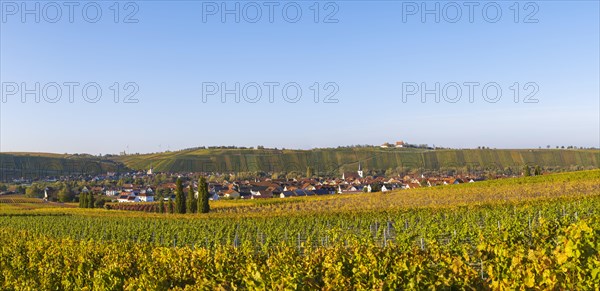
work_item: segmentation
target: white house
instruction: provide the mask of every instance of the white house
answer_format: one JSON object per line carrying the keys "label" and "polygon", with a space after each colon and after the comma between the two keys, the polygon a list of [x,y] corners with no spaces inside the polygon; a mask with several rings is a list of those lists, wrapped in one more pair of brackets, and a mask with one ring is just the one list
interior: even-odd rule
{"label": "white house", "polygon": [[117,196],[120,192],[119,190],[113,189],[109,189],[105,191],[105,195],[108,196]]}
{"label": "white house", "polygon": [[128,195],[120,195],[117,200],[120,203],[126,202],[130,202],[129,199],[130,196]]}
{"label": "white house", "polygon": [[228,189],[227,191],[224,191],[224,197],[229,198],[233,198],[235,199],[240,198],[240,193],[232,189]]}
{"label": "white house", "polygon": [[154,202],[154,196],[152,194],[146,193],[142,193],[137,196],[137,197],[140,202]]}

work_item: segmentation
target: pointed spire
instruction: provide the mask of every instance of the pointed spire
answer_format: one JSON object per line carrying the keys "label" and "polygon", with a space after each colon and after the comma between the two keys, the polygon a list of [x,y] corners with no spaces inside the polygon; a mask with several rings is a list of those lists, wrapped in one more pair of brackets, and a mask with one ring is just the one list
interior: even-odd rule
{"label": "pointed spire", "polygon": [[357,172],[360,178],[363,178],[363,173],[360,161],[359,163],[359,167]]}

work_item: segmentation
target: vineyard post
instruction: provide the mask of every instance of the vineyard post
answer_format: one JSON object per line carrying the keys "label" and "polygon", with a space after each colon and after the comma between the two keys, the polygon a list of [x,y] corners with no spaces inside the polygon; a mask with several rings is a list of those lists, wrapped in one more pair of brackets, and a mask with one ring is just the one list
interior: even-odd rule
{"label": "vineyard post", "polygon": [[383,233],[383,241],[384,247],[387,247],[387,233],[385,230]]}
{"label": "vineyard post", "polygon": [[482,260],[480,257],[480,263],[481,271],[480,269],[481,274],[481,278],[484,279],[484,265]]}

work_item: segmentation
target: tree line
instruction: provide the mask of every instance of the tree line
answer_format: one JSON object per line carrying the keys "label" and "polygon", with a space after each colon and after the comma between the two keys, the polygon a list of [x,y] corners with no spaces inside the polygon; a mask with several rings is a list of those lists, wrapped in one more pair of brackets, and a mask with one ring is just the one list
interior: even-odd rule
{"label": "tree line", "polygon": [[[195,195],[192,182],[190,184],[186,196],[183,189],[182,181],[179,177],[176,182],[175,201],[173,212],[171,210],[172,201],[169,201],[169,212],[182,214],[189,213],[207,213],[210,211],[209,200],[209,195],[208,184],[205,177],[200,177],[198,184],[198,196]],[[161,198],[159,203],[164,204],[164,199]],[[164,209],[164,205],[158,209]]]}

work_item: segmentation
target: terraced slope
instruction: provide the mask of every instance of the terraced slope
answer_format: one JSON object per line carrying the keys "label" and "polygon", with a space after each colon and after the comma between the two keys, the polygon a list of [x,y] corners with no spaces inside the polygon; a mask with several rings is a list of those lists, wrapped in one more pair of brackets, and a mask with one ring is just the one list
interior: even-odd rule
{"label": "terraced slope", "polygon": [[600,150],[556,150],[552,149],[534,150],[525,149],[521,150],[472,150],[468,149],[452,150],[385,149],[375,148],[342,148],[340,149],[290,150],[250,149],[203,149],[153,154],[124,156],[115,159],[134,169],[147,169],[151,167],[158,171],[203,171],[207,172],[246,171],[296,171],[304,174],[307,167],[313,168],[316,173],[339,173],[343,171],[356,171],[360,162],[363,168],[368,170],[413,169],[488,168],[503,169],[507,167],[521,168],[523,164],[557,167],[567,169],[574,167],[598,168],[600,161]]}

